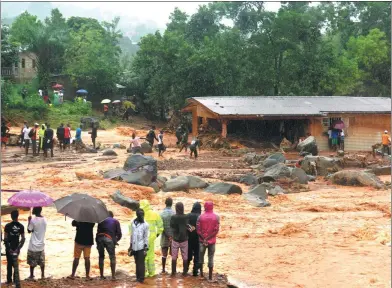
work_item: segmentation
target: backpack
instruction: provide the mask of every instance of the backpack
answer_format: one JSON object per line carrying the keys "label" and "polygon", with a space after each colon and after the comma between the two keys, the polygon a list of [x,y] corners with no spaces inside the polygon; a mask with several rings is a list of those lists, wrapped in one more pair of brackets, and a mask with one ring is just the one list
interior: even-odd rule
{"label": "backpack", "polygon": [[34,135],[35,130],[34,129],[30,129],[29,133],[28,134],[28,135],[31,139]]}

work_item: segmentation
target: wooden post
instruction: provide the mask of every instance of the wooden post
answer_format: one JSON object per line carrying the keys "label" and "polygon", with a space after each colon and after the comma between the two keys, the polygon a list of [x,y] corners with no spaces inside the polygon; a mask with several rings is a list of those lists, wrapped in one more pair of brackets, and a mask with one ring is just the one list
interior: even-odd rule
{"label": "wooden post", "polygon": [[192,136],[195,137],[198,135],[198,120],[197,109],[196,106],[194,110],[193,108],[192,115]]}
{"label": "wooden post", "polygon": [[222,120],[222,137],[225,138],[227,137],[227,120]]}

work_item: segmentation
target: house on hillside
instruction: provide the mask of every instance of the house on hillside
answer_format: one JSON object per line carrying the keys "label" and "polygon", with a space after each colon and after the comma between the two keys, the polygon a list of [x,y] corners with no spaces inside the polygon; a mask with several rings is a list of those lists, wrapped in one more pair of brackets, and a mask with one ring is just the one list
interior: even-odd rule
{"label": "house on hillside", "polygon": [[328,150],[328,139],[327,130],[336,120],[343,121],[345,134],[345,151],[370,151],[372,145],[381,141],[381,136],[384,130],[391,130],[391,98],[383,97],[359,97],[337,96],[225,96],[222,97],[196,97],[187,99],[187,104],[181,111],[192,113],[192,134],[196,136],[200,124],[207,124],[220,130],[223,137],[239,132],[254,136],[263,141],[269,141],[273,142],[277,139],[281,140],[283,136],[292,142],[300,137],[304,137],[309,133],[315,137],[320,150]]}
{"label": "house on hillside", "polygon": [[18,63],[13,65],[13,67],[1,67],[1,73],[2,77],[7,78],[12,78],[18,83],[26,83],[34,79],[37,75],[37,56],[33,53],[25,51],[19,52],[19,59]]}

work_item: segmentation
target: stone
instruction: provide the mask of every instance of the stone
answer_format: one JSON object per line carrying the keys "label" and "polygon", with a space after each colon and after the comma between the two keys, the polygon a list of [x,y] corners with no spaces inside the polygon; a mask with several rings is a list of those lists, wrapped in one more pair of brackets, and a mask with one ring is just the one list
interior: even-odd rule
{"label": "stone", "polygon": [[308,176],[304,170],[300,168],[295,167],[291,172],[291,178],[295,180],[295,182],[302,184],[308,184]]}
{"label": "stone", "polygon": [[217,182],[219,183],[214,183],[209,185],[204,191],[216,194],[242,194],[242,189],[237,185],[229,183],[221,182]]}
{"label": "stone", "polygon": [[298,144],[296,149],[300,152],[306,152],[310,153],[314,156],[318,155],[318,150],[316,140],[314,136],[309,136],[303,141],[299,143]]}
{"label": "stone", "polygon": [[151,153],[153,152],[152,147],[148,142],[143,142],[141,145],[141,149],[142,153]]}
{"label": "stone", "polygon": [[250,168],[253,169],[259,170],[263,168],[264,167],[263,164],[259,164],[255,165],[251,165]]}
{"label": "stone", "polygon": [[98,153],[98,151],[92,147],[86,147],[88,146],[85,147],[83,152],[86,153]]}
{"label": "stone", "polygon": [[159,192],[160,190],[159,184],[157,182],[153,182],[148,186],[152,188],[153,188],[155,192]]}
{"label": "stone", "polygon": [[169,180],[165,177],[158,175],[157,177],[157,181],[163,184],[167,181]]}
{"label": "stone", "polygon": [[11,146],[15,146],[18,145],[19,140],[20,136],[18,135],[10,135],[9,139],[8,137],[8,141],[7,145]]}
{"label": "stone", "polygon": [[209,184],[199,177],[195,176],[185,176],[188,178],[189,182],[189,188],[192,189],[201,189],[206,188]]}
{"label": "stone", "polygon": [[265,172],[262,179],[263,179],[264,182],[272,182],[285,177],[290,177],[291,173],[289,168],[283,164],[282,163],[278,163],[268,168]]}
{"label": "stone", "polygon": [[140,170],[136,171],[133,172],[129,171],[128,171],[120,176],[121,180],[125,182],[137,185],[145,186],[149,186],[153,182],[152,177],[153,179],[153,175],[150,171],[146,170]]}
{"label": "stone", "polygon": [[114,194],[111,195],[112,200],[116,203],[124,207],[126,207],[134,211],[136,211],[140,206],[139,202],[123,195],[118,189]]}
{"label": "stone", "polygon": [[126,149],[126,146],[120,143],[115,143],[114,145],[113,143],[113,148]]}
{"label": "stone", "polygon": [[120,179],[120,177],[121,175],[126,173],[126,171],[124,169],[120,168],[115,168],[117,169],[112,169],[105,172],[104,171],[103,177],[106,179]]}
{"label": "stone", "polygon": [[131,154],[126,160],[123,166],[124,170],[128,170],[133,171],[142,169],[144,170],[148,170],[152,175],[152,179],[153,183],[156,179],[157,175],[157,160],[150,156],[146,156],[139,154]]}
{"label": "stone", "polygon": [[330,180],[335,184],[346,186],[367,186],[374,187],[380,189],[384,187],[384,185],[378,177],[374,174],[358,170],[344,170],[337,172],[330,176]]}
{"label": "stone", "polygon": [[268,168],[279,163],[276,159],[267,159],[263,161],[263,166],[264,168]]}
{"label": "stone", "polygon": [[344,157],[345,154],[343,150],[338,150],[337,152],[337,156],[340,157]]}
{"label": "stone", "polygon": [[239,183],[243,183],[249,185],[255,185],[259,184],[258,182],[258,178],[251,174],[248,174],[243,176],[239,179]]}
{"label": "stone", "polygon": [[288,193],[285,190],[278,185],[272,188],[273,189],[268,190],[268,194],[272,196],[280,195]]}
{"label": "stone", "polygon": [[285,163],[286,159],[284,155],[281,153],[275,153],[271,155],[265,160],[271,159],[275,160],[279,163]]}
{"label": "stone", "polygon": [[166,192],[181,191],[186,191],[186,193],[189,189],[189,179],[185,176],[180,176],[173,179],[171,179],[167,181],[163,184],[162,191]]}
{"label": "stone", "polygon": [[247,164],[252,165],[260,164],[266,157],[266,155],[262,154],[250,153],[248,153],[244,155],[244,160]]}
{"label": "stone", "polygon": [[102,152],[104,153],[101,155],[106,156],[117,156],[117,154],[114,150],[108,149]]}
{"label": "stone", "polygon": [[316,177],[312,175],[307,175],[308,177],[308,181],[311,182],[315,182],[316,181]]}
{"label": "stone", "polygon": [[372,173],[379,176],[382,175],[391,175],[391,166],[376,166],[378,167],[373,167],[373,168],[369,170],[365,170],[365,172]]}
{"label": "stone", "polygon": [[320,176],[326,176],[342,169],[341,161],[336,159],[322,156],[307,156],[302,160],[301,167],[307,174],[313,175],[314,173],[313,169],[312,162],[314,163],[317,171],[317,175]]}
{"label": "stone", "polygon": [[249,201],[249,202],[252,206],[259,207],[267,207],[272,205],[267,201],[268,195],[265,187],[261,185],[257,185],[252,189],[248,191],[248,193],[243,194],[243,198]]}

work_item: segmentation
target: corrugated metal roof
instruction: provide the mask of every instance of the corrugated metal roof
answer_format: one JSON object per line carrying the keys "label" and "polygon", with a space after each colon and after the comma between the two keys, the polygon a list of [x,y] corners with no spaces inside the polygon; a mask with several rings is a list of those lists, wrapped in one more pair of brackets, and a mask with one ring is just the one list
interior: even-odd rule
{"label": "corrugated metal roof", "polygon": [[360,97],[338,96],[210,96],[200,97],[189,98],[195,100],[214,112],[222,116],[226,115],[273,116],[286,116],[321,115],[328,113],[391,113],[391,98],[383,97]]}

